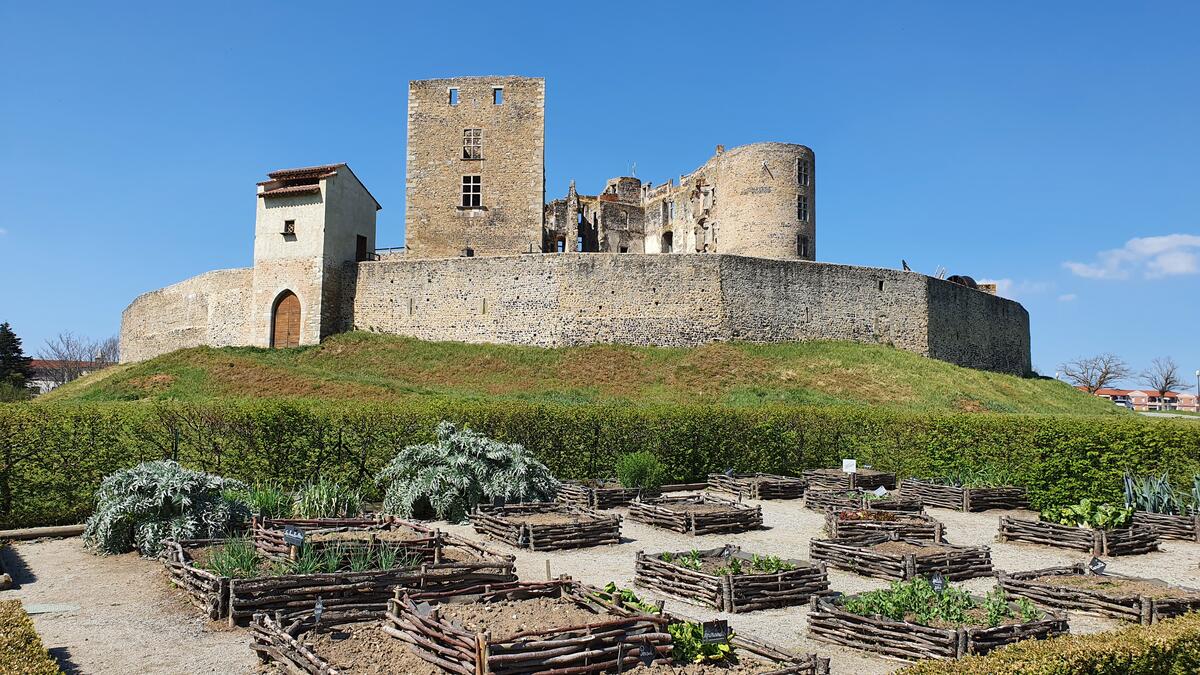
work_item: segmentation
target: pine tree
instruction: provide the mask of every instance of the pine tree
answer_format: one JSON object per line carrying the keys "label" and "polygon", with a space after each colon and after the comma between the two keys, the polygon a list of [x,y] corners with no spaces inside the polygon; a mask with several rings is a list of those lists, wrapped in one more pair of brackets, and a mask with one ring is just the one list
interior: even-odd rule
{"label": "pine tree", "polygon": [[9,323],[3,321],[0,325],[0,382],[7,383],[16,388],[24,388],[33,376],[31,359],[23,354],[21,340],[12,330]]}

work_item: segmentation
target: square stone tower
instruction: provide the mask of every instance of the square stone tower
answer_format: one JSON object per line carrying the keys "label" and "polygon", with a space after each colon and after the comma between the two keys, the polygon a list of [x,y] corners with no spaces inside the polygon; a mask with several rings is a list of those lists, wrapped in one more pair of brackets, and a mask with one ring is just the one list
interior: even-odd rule
{"label": "square stone tower", "polygon": [[406,255],[421,258],[509,255],[541,251],[544,195],[544,78],[506,77],[473,77],[412,81],[409,87],[407,173],[406,188]]}
{"label": "square stone tower", "polygon": [[337,164],[275,171],[268,174],[269,180],[259,183],[255,228],[252,297],[246,342],[257,347],[286,347],[319,343],[322,338],[342,328],[343,304],[342,290],[347,280],[347,263],[372,259],[375,250],[376,213],[381,207],[346,164]]}

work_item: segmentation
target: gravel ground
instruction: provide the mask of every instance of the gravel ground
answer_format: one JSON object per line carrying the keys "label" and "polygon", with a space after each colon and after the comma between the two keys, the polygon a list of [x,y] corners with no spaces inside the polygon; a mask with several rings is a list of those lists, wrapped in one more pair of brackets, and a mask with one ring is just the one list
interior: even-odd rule
{"label": "gravel ground", "polygon": [[[251,673],[256,663],[245,630],[227,630],[223,624],[208,622],[167,582],[159,564],[131,554],[104,558],[85,553],[78,538],[17,544],[4,554],[6,565],[15,568],[18,589],[0,592],[0,599],[19,598],[28,607],[45,609],[33,619],[47,646],[63,661],[68,672],[101,673]],[[741,534],[692,537],[623,520],[621,545],[549,553],[520,551],[478,535],[468,526],[437,523],[438,527],[517,555],[518,573],[523,580],[544,580],[547,559],[553,575],[566,574],[597,586],[612,581],[631,588],[635,553],[715,548],[730,542],[749,552],[808,560],[808,539],[822,537],[823,517],[794,501],[748,502],[764,506],[765,529]],[[665,600],[670,612],[700,620],[725,617],[736,631],[759,638],[796,653],[816,653],[830,658],[833,673],[887,673],[904,664],[805,638],[808,608],[800,607],[736,615],[722,614],[638,588],[643,597]],[[945,524],[947,541],[957,544],[990,545],[996,569],[1019,571],[1086,561],[1090,555],[1039,546],[995,543],[998,515],[1036,516],[1032,513],[991,511],[972,515],[931,508],[927,512]],[[1200,589],[1200,544],[1168,540],[1153,554],[1106,560],[1112,572],[1161,579]],[[886,587],[888,583],[830,569],[831,589],[849,593]],[[1087,633],[1116,627],[1116,621],[1070,613],[1071,632]],[[994,584],[991,578],[962,582],[962,586],[982,594]]]}

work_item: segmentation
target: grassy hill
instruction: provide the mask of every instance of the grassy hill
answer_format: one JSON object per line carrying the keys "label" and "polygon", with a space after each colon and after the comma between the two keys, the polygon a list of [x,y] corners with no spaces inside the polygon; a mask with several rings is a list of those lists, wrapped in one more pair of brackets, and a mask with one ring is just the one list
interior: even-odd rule
{"label": "grassy hill", "polygon": [[318,346],[286,350],[202,347],[182,350],[141,363],[116,367],[82,379],[39,399],[49,401],[86,401],[172,399],[196,401],[229,397],[287,397],[378,400],[427,395],[467,398],[491,397],[565,403],[616,402],[631,404],[666,403],[721,403],[738,407],[766,403],[881,406],[916,411],[936,411],[1122,414],[1116,407],[1053,380],[1028,379],[963,368],[887,347],[835,342],[775,344],[713,344],[695,348],[655,348],[606,345],[552,349],[512,346],[431,342],[360,332],[335,336]]}

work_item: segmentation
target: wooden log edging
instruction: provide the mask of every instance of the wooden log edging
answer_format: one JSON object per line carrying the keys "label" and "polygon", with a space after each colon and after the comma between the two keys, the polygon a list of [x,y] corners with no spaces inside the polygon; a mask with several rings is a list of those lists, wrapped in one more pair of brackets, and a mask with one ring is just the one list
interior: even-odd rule
{"label": "wooden log edging", "polygon": [[708,475],[707,488],[712,491],[734,495],[742,499],[763,500],[784,500],[801,498],[804,494],[807,484],[804,479],[766,473],[747,473],[737,474],[713,473]]}
{"label": "wooden log edging", "polygon": [[652,489],[614,487],[606,487],[581,481],[564,481],[560,487],[556,497],[557,502],[580,508],[596,510],[605,510],[625,506],[637,499],[654,497],[661,494],[661,490]]}
{"label": "wooden log edging", "polygon": [[854,538],[875,534],[893,534],[898,538],[939,543],[944,542],[944,524],[926,514],[895,512],[895,520],[887,521],[843,519],[844,514],[853,513],[849,511],[831,511],[826,514],[826,529],[831,540]]}
{"label": "wooden log edging", "polygon": [[[615,544],[620,542],[621,516],[613,514],[606,514],[553,502],[539,502],[499,506],[480,506],[468,516],[475,532],[490,536],[512,546],[537,551],[570,549]],[[537,514],[561,514],[578,518],[576,522],[553,524],[526,523],[521,517]]]}
{"label": "wooden log edging", "polygon": [[985,654],[997,648],[1026,639],[1042,639],[1066,633],[1068,626],[1065,614],[1050,612],[1040,620],[989,627],[936,628],[903,621],[895,621],[879,616],[861,616],[844,610],[839,606],[840,598],[815,597],[809,602],[808,631],[811,638],[880,654],[885,657],[909,661],[925,659],[954,659],[970,654]]}
{"label": "wooden log edging", "polygon": [[810,490],[826,490],[841,491],[857,489],[868,490],[873,490],[879,487],[883,487],[888,490],[894,490],[897,485],[897,474],[870,469],[861,468],[854,474],[845,473],[838,469],[811,469],[803,471],[803,477],[807,482]]}
{"label": "wooden log edging", "polygon": [[230,579],[196,567],[192,564],[191,551],[197,548],[222,545],[225,540],[215,539],[204,539],[182,540],[167,539],[162,542],[163,549],[160,556],[169,579],[173,584],[186,592],[191,602],[203,611],[210,620],[219,620],[228,617],[229,601],[229,585]]}
{"label": "wooden log edging", "polygon": [[[1058,609],[1073,610],[1147,625],[1191,611],[1200,611],[1200,590],[1177,586],[1158,579],[1142,578],[1108,573],[1096,574],[1081,562],[1073,565],[1012,573],[997,572],[998,582],[1009,594],[1026,598],[1040,605]],[[1113,591],[1092,590],[1063,586],[1036,580],[1045,576],[1084,576],[1136,581],[1166,588],[1177,589],[1183,593],[1178,597],[1154,597],[1137,594],[1123,594]]]}
{"label": "wooden log edging", "polygon": [[1013,486],[979,487],[963,487],[940,484],[930,480],[907,478],[901,482],[900,490],[902,494],[918,498],[929,506],[951,509],[966,512],[976,512],[995,509],[1007,510],[1026,509],[1029,505],[1025,488]]}
{"label": "wooden log edging", "polygon": [[1016,541],[1089,552],[1095,555],[1114,556],[1137,555],[1158,550],[1160,541],[1155,526],[1134,524],[1126,528],[1115,528],[1111,530],[1098,530],[1090,528],[1062,525],[1054,523],[1000,516],[997,540],[1001,542]]}
{"label": "wooden log edging", "polygon": [[[375,535],[400,529],[414,531],[414,537],[390,543],[403,549],[407,555],[416,555],[428,562],[434,562],[438,544],[437,531],[424,525],[392,516],[365,518],[274,519],[255,517],[251,521],[250,535],[259,554],[278,560],[291,559],[296,551],[285,543],[284,534],[286,528],[294,528],[305,533],[307,545],[319,551],[328,546],[337,546],[349,554],[354,549],[372,546],[375,542]],[[323,542],[309,541],[310,535],[350,532],[363,535],[361,541],[343,539]]]}
{"label": "wooden log edging", "polygon": [[[604,602],[599,599],[600,590],[564,578],[547,582],[520,582],[476,587],[453,593],[407,593],[398,589],[385,614],[385,632],[406,642],[419,657],[450,672],[472,675],[544,672],[581,674],[611,672],[618,668],[631,669],[641,662],[641,650],[648,649],[655,664],[669,664],[672,645],[670,635],[666,629],[669,619]],[[597,621],[582,625],[500,636],[470,631],[441,616],[440,605],[447,602],[472,602],[481,603],[539,598],[563,598],[597,615]]]}
{"label": "wooden log edging", "polygon": [[[631,520],[687,534],[699,535],[719,533],[736,533],[761,528],[763,524],[762,508],[758,506],[751,506],[705,494],[675,497],[662,497],[634,502],[630,506],[629,516]],[[679,507],[688,504],[713,504],[721,506],[722,510],[704,513],[695,513]]]}
{"label": "wooden log edging", "polygon": [[[688,569],[671,562],[662,561],[662,554],[648,555],[642,550],[636,554],[634,583],[642,587],[721,611],[736,613],[772,608],[803,605],[811,596],[829,593],[829,582],[824,564],[818,564],[797,560],[788,560],[796,569],[770,574],[715,575]],[[736,546],[726,546],[698,552],[704,558],[738,559],[749,563],[753,557]],[[674,557],[684,556],[689,552],[671,552]]]}
{"label": "wooden log edging", "polygon": [[[906,580],[918,577],[926,577],[939,573],[948,580],[955,581],[993,575],[993,566],[989,546],[960,546],[943,543],[935,544],[927,541],[893,538],[886,533],[840,539],[814,539],[810,541],[810,558],[833,567],[870,577],[892,580]],[[948,550],[923,556],[912,553],[894,553],[872,550],[873,545],[896,541],[919,547],[938,547]]]}
{"label": "wooden log edging", "polygon": [[1154,513],[1143,511],[1135,511],[1133,517],[1133,525],[1148,526],[1153,526],[1161,538],[1200,542],[1200,515],[1178,515]]}
{"label": "wooden log edging", "polygon": [[809,490],[805,497],[805,508],[822,512],[834,510],[857,510],[861,509],[897,511],[915,513],[923,513],[924,505],[921,499],[898,494],[890,494],[884,497],[875,497],[871,492],[860,490]]}

